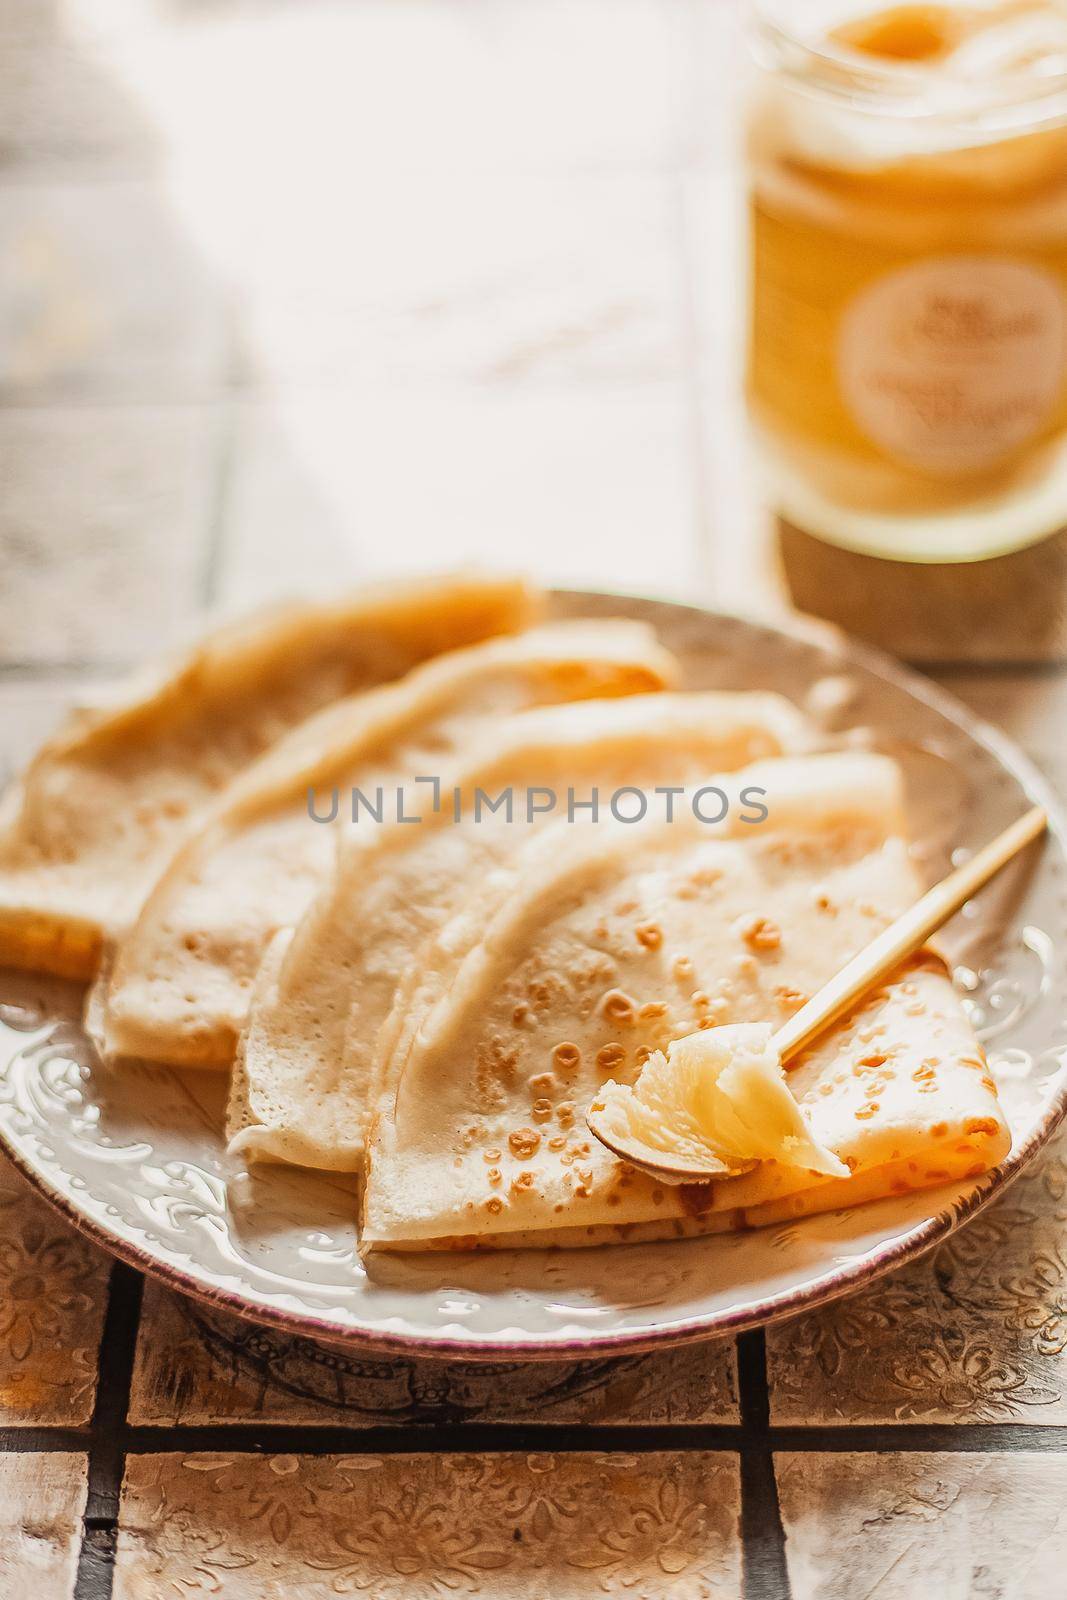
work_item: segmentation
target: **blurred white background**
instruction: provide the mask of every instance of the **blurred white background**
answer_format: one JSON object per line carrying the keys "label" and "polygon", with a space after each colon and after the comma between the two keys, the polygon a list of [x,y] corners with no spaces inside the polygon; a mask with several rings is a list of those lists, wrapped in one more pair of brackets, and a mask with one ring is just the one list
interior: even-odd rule
{"label": "blurred white background", "polygon": [[724,0],[0,0],[0,596],[3,659],[17,666],[118,665],[183,633],[204,605],[238,606],[292,588],[320,588],[350,574],[443,566],[471,559],[523,566],[547,578],[744,603],[753,593],[738,382],[740,248],[736,146],[736,6]]}

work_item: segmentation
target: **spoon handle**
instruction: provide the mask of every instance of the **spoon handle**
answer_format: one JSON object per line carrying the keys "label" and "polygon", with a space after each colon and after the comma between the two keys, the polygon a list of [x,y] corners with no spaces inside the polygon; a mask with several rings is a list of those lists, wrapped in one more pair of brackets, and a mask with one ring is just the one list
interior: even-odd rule
{"label": "spoon handle", "polygon": [[979,851],[973,857],[934,886],[862,950],[777,1031],[772,1042],[784,1064],[798,1055],[817,1035],[851,1009],[859,999],[924,944],[968,900],[1047,827],[1047,817],[1042,807],[1035,806]]}

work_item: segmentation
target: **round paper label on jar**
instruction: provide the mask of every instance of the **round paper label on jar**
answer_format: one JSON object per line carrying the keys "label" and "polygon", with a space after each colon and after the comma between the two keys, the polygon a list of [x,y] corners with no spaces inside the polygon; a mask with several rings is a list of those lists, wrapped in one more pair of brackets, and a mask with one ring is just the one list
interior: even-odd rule
{"label": "round paper label on jar", "polygon": [[1062,285],[1052,274],[1026,263],[993,257],[960,255],[927,259],[881,277],[855,297],[842,317],[838,345],[838,368],[843,396],[858,426],[876,446],[902,462],[930,473],[953,475],[988,468],[1041,432],[1061,396],[1067,355],[1067,316]]}

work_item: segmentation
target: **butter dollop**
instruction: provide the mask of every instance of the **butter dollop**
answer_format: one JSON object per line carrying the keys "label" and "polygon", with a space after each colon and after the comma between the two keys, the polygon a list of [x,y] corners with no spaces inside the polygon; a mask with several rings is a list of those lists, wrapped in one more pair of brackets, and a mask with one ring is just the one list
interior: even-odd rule
{"label": "butter dollop", "polygon": [[736,1176],[767,1159],[829,1177],[847,1177],[850,1171],[833,1153],[813,1139],[802,1110],[789,1087],[768,1023],[730,1024],[693,1033],[652,1054],[632,1086],[606,1081],[591,1105],[598,1131],[613,1148],[622,1147],[662,1170],[666,1178],[677,1168],[681,1178],[697,1172],[710,1179]]}

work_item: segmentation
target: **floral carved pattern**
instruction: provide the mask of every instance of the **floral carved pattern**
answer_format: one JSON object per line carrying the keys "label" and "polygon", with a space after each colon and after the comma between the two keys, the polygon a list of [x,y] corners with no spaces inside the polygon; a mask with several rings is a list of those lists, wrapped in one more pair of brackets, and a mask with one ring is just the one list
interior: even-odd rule
{"label": "floral carved pattern", "polygon": [[507,1420],[520,1413],[538,1421],[641,1422],[737,1421],[735,1355],[732,1341],[718,1341],[641,1356],[570,1362],[446,1362],[345,1350],[241,1321],[215,1308],[185,1301],[172,1292],[150,1285],[146,1291],[132,1401],[134,1420],[152,1423],[207,1423],[232,1420],[322,1421],[343,1420],[350,1425]]}
{"label": "floral carved pattern", "polygon": [[619,1520],[619,1525],[601,1532],[599,1550],[573,1564],[588,1565],[601,1574],[606,1583],[617,1582],[623,1589],[632,1591],[650,1574],[660,1573],[664,1579],[675,1578],[696,1566],[701,1548],[708,1535],[708,1507],[683,1493],[675,1481],[668,1480],[657,1485],[650,1498],[628,1509]]}
{"label": "floral carved pattern", "polygon": [[102,1317],[108,1263],[52,1214],[48,1207],[31,1194],[6,1164],[0,1170],[0,1420],[71,1424],[87,1421],[92,1408],[95,1385],[96,1352]]}
{"label": "floral carved pattern", "polygon": [[739,1570],[737,1469],[733,1458],[689,1453],[658,1456],[415,1456],[310,1458],[163,1455],[130,1459],[123,1502],[115,1589],[117,1600],[151,1591],[151,1581],[164,1574],[177,1592],[251,1600],[281,1558],[303,1561],[301,1595],[372,1595],[387,1600],[443,1600],[452,1595],[567,1596],[622,1594],[659,1600],[668,1581],[679,1600],[736,1592]]}
{"label": "floral carved pattern", "polygon": [[1067,1414],[1067,1173],[1062,1141],[1002,1200],[957,1232],[934,1253],[855,1296],[768,1333],[768,1350],[775,1419],[781,1421],[996,1421],[1016,1417],[1059,1423]]}
{"label": "floral carved pattern", "polygon": [[432,1594],[477,1593],[484,1573],[509,1567],[512,1557],[507,1543],[478,1526],[458,1527],[446,1504],[431,1498],[422,1498],[412,1485],[404,1485],[391,1505],[383,1500],[371,1505],[357,1528],[334,1526],[333,1550],[327,1558],[310,1562],[333,1574],[333,1586],[338,1592],[374,1590],[378,1593],[404,1595],[415,1585]]}

